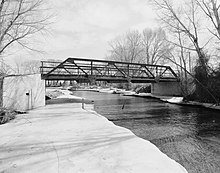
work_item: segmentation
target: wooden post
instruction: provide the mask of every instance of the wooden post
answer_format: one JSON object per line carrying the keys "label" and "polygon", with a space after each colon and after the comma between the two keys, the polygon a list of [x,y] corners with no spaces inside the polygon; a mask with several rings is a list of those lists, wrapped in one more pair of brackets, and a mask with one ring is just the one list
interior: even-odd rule
{"label": "wooden post", "polygon": [[82,98],[82,109],[84,109],[84,98]]}

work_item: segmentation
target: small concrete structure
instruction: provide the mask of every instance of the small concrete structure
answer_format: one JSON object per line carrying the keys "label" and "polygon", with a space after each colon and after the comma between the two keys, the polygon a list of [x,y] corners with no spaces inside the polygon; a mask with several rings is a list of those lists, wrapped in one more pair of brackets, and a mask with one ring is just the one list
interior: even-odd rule
{"label": "small concrete structure", "polygon": [[43,106],[45,106],[45,81],[41,79],[41,75],[39,74],[36,74],[32,75],[22,75],[8,76],[3,78],[2,87],[2,92],[3,90],[2,97],[2,106],[6,108],[15,110],[24,111]]}
{"label": "small concrete structure", "polygon": [[159,82],[157,83],[152,83],[151,86],[151,94],[155,95],[166,96],[181,96],[182,94],[180,86],[180,83],[178,82]]}

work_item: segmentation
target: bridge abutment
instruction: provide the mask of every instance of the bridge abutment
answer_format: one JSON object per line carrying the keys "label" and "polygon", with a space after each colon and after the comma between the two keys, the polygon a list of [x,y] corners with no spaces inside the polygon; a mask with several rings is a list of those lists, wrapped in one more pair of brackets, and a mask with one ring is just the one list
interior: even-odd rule
{"label": "bridge abutment", "polygon": [[151,94],[161,96],[181,96],[182,94],[180,84],[179,82],[160,82],[156,83],[151,83]]}

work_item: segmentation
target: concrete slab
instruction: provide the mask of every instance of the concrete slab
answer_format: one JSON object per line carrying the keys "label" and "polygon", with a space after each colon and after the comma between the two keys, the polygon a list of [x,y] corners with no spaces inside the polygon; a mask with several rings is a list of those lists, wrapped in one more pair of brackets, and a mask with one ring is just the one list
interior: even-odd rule
{"label": "concrete slab", "polygon": [[184,173],[187,171],[182,166],[162,153],[159,149],[148,141],[142,139],[137,137],[129,130],[121,127],[116,126],[105,118],[90,109],[85,110],[81,109],[81,104],[77,103],[62,104],[48,105],[46,107],[33,110],[26,114],[20,115],[12,122],[0,126],[0,172],[17,172],[15,173],[36,172],[64,172],[79,173],[83,172],[90,173],[140,173],[144,172],[157,173]]}

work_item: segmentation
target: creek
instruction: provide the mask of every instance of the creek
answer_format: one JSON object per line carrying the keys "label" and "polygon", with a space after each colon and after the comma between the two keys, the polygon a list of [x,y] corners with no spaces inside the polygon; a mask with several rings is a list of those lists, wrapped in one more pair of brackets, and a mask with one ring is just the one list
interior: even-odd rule
{"label": "creek", "polygon": [[166,103],[156,99],[142,98],[138,97],[124,96],[119,95],[85,91],[74,91],[73,95],[82,97],[94,101],[94,108],[96,112],[104,116],[117,125],[129,129],[137,136],[153,143],[164,153],[185,167],[189,173],[220,173],[220,112],[214,110],[198,107],[186,106],[182,106]]}

